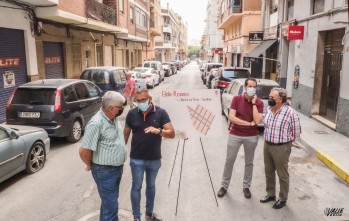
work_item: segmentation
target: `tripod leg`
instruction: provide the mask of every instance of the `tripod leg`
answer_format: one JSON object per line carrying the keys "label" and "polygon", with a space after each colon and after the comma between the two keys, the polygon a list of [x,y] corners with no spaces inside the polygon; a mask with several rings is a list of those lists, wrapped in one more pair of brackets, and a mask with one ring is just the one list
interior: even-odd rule
{"label": "tripod leg", "polygon": [[177,213],[178,205],[179,197],[181,182],[182,169],[183,165],[184,155],[185,139],[183,145],[182,157],[181,166],[180,173],[179,184],[177,197],[176,210],[175,214],[177,217]]}
{"label": "tripod leg", "polygon": [[211,185],[213,191],[213,195],[214,195],[217,206],[218,208],[218,203],[217,199],[213,185],[212,180],[211,178],[209,169],[205,153],[202,142],[201,138],[200,136],[200,141],[204,157],[208,173],[210,179]]}
{"label": "tripod leg", "polygon": [[168,186],[169,188],[170,185],[173,172],[174,168],[177,155],[178,151],[179,143],[180,143],[180,139],[179,138],[176,151],[175,156],[173,163],[172,169],[169,181]]}

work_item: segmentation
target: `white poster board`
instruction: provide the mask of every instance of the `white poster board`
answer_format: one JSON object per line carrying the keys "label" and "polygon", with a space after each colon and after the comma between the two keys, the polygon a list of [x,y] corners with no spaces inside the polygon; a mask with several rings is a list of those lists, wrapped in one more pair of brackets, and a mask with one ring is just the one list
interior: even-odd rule
{"label": "white poster board", "polygon": [[195,89],[191,90],[166,90],[161,92],[160,97],[160,106],[166,110],[169,115],[177,136],[180,139],[203,137],[217,137],[222,136],[222,121],[220,116],[221,110],[220,95],[220,91],[215,89]]}
{"label": "white poster board", "polygon": [[13,72],[11,71],[5,71],[5,75],[4,73],[3,76],[4,88],[14,87],[15,85],[15,76]]}

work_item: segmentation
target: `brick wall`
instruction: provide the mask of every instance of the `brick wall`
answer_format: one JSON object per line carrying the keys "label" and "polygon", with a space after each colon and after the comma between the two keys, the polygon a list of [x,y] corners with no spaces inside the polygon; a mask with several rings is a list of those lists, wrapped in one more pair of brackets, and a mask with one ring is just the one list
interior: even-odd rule
{"label": "brick wall", "polygon": [[86,17],[85,14],[85,0],[60,0],[58,4],[58,8],[63,11],[64,11],[77,15],[84,17]]}

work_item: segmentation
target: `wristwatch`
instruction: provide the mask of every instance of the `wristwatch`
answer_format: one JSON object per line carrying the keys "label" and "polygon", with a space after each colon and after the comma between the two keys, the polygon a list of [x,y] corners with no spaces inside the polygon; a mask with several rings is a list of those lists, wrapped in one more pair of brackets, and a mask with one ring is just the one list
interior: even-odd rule
{"label": "wristwatch", "polygon": [[162,131],[162,129],[160,128],[158,128],[160,132],[157,134],[161,135]]}

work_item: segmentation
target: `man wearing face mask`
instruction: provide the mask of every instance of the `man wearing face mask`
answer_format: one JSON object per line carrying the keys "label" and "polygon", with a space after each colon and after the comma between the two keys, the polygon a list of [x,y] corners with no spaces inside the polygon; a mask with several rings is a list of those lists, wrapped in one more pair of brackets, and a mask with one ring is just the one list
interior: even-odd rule
{"label": "man wearing face mask", "polygon": [[264,120],[265,129],[264,134],[264,159],[266,179],[266,189],[267,195],[260,200],[261,203],[265,203],[276,200],[275,175],[275,170],[279,177],[280,190],[279,194],[279,198],[273,206],[274,209],[279,209],[285,206],[288,197],[289,187],[289,181],[288,164],[291,151],[292,142],[300,137],[301,130],[300,121],[298,116],[294,109],[291,108],[287,103],[287,94],[285,89],[281,88],[275,88],[270,91],[268,103],[270,107],[268,107]]}
{"label": "man wearing face mask", "polygon": [[92,118],[87,124],[84,132],[84,136],[82,141],[82,145],[79,150],[80,157],[86,165],[85,171],[92,171],[92,175],[95,181],[101,199],[100,216],[100,221],[118,221],[118,205],[119,187],[123,171],[123,165],[126,160],[127,154],[126,146],[124,141],[123,132],[118,118],[117,117],[121,115],[124,109],[125,99],[120,93],[113,91],[107,91],[102,99],[102,107]]}
{"label": "man wearing face mask", "polygon": [[230,133],[228,139],[226,162],[225,163],[222,181],[222,186],[216,195],[219,197],[223,197],[226,193],[229,186],[232,174],[233,168],[240,146],[244,145],[245,162],[245,166],[243,184],[243,191],[245,198],[251,198],[250,186],[252,181],[254,155],[258,140],[258,136],[257,125],[261,122],[263,118],[262,114],[263,110],[263,101],[257,97],[256,92],[257,83],[256,79],[249,78],[245,80],[245,93],[234,97],[231,103],[229,115],[229,121],[231,122]]}
{"label": "man wearing face mask", "polygon": [[146,196],[145,215],[148,220],[162,220],[154,211],[155,189],[155,184],[157,173],[161,166],[161,145],[162,137],[169,138],[174,138],[175,135],[174,130],[169,117],[166,111],[158,106],[154,105],[151,101],[152,99],[147,90],[143,88],[141,88],[137,91],[135,99],[139,107],[129,111],[126,117],[126,121],[124,131],[125,144],[127,142],[132,130],[132,135],[130,159],[132,178],[131,200],[134,219],[136,221],[140,221],[141,219],[140,203],[141,199],[141,191],[144,173],[146,177],[146,188],[145,192]]}

